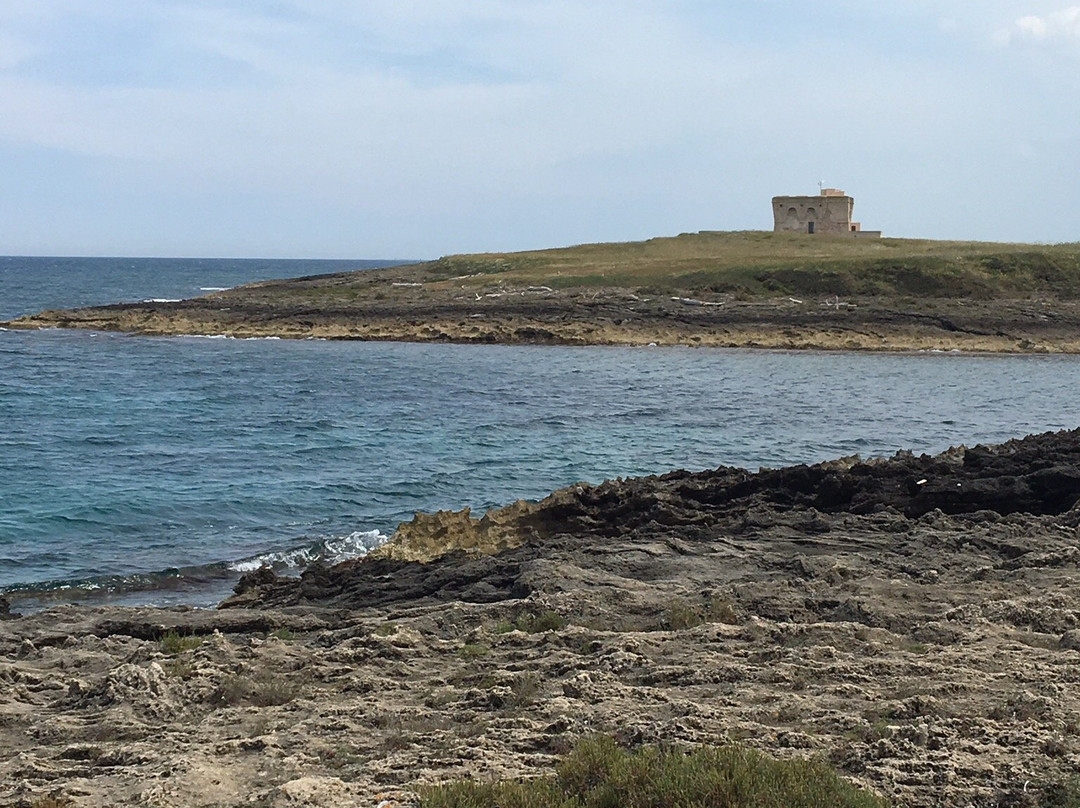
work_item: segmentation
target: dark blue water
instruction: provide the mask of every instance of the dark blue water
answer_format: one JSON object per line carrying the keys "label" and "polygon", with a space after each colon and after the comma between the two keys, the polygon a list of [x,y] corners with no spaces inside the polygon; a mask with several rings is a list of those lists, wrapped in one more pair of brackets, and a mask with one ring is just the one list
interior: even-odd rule
{"label": "dark blue water", "polygon": [[[217,598],[243,568],[267,559],[292,568],[314,557],[337,559],[362,553],[418,510],[483,508],[542,495],[569,483],[716,465],[776,466],[852,454],[887,455],[905,447],[921,452],[1080,425],[1080,407],[1072,393],[1080,384],[1080,358],[786,353],[692,349],[516,347],[196,338],[154,338],[55,330],[0,333],[0,586],[21,597],[53,591],[70,598],[100,597],[205,603]],[[68,304],[62,290],[71,287],[72,303],[102,302],[85,283],[105,264],[109,299],[180,297],[199,289],[267,277],[340,270],[339,262],[266,262],[142,261],[80,265],[0,258],[0,312],[9,315]]]}

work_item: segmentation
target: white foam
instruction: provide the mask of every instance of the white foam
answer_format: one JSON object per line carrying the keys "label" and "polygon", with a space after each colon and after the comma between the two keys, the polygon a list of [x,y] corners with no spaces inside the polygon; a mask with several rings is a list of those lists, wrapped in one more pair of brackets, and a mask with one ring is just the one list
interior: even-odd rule
{"label": "white foam", "polygon": [[206,291],[210,292],[215,291],[226,291],[231,287],[208,286],[210,287],[199,287],[199,291]]}
{"label": "white foam", "polygon": [[181,299],[177,298],[148,298],[141,301],[143,303],[163,303],[180,302]]}
{"label": "white foam", "polygon": [[345,536],[327,538],[313,545],[283,551],[267,553],[228,563],[228,570],[241,573],[251,572],[267,565],[275,569],[301,569],[316,561],[321,561],[332,564],[361,557],[387,541],[388,537],[377,530],[354,532]]}

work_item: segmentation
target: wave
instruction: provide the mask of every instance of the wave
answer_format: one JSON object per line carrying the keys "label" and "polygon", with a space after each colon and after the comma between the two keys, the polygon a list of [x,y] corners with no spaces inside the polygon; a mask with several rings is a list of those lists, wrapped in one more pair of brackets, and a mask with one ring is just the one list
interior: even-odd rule
{"label": "wave", "polygon": [[134,605],[166,605],[174,602],[210,606],[227,597],[239,575],[267,566],[280,575],[298,575],[308,566],[317,562],[333,564],[361,557],[385,542],[389,538],[378,530],[358,531],[342,536],[320,538],[307,544],[236,559],[127,575],[101,575],[78,579],[61,579],[8,585],[0,589],[21,611],[34,611],[58,603],[84,602],[97,604],[108,603]]}
{"label": "wave", "polygon": [[233,287],[209,286],[205,286],[203,287],[199,287],[199,291],[209,292],[220,291],[225,291]]}
{"label": "wave", "polygon": [[276,336],[238,337],[222,334],[179,334],[174,337],[178,339],[204,339],[227,340],[249,341],[270,340],[280,340],[283,338]]}
{"label": "wave", "polygon": [[261,554],[228,563],[229,569],[239,573],[249,572],[264,566],[269,566],[277,572],[301,570],[313,562],[324,562],[332,564],[361,557],[384,543],[389,538],[377,530],[354,532],[346,536],[323,539],[312,545],[281,551]]}
{"label": "wave", "polygon": [[141,301],[143,303],[165,303],[180,302],[181,298],[148,298]]}

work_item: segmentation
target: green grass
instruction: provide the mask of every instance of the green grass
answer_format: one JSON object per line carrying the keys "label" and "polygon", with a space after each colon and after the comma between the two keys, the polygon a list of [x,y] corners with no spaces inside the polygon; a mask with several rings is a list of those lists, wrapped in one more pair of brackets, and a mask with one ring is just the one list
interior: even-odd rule
{"label": "green grass", "polygon": [[458,649],[457,654],[460,658],[467,660],[479,659],[486,656],[490,653],[490,649],[487,645],[476,643],[470,643],[464,645]]}
{"label": "green grass", "polygon": [[620,747],[607,736],[595,736],[581,740],[557,767],[555,775],[528,780],[487,783],[464,781],[420,789],[422,808],[665,808],[821,808],[886,808],[888,802],[843,780],[836,772],[819,760],[780,761],[740,746],[702,747],[689,752],[671,747],[644,747],[632,752]]}
{"label": "green grass", "polygon": [[182,653],[199,647],[203,642],[203,638],[195,635],[183,635],[174,630],[171,630],[162,635],[160,642],[161,648],[164,653],[171,655],[177,655]]}
{"label": "green grass", "polygon": [[1070,297],[1080,296],[1080,244],[1045,245],[900,239],[856,239],[748,231],[744,232],[690,234],[630,243],[596,244],[518,253],[449,256],[422,266],[429,281],[457,278],[461,282],[542,282],[554,287],[629,286],[667,290],[679,288],[760,294],[779,292],[810,294],[953,296],[964,294],[984,297],[1007,293],[1046,291]]}
{"label": "green grass", "polygon": [[567,625],[567,620],[558,612],[551,610],[545,610],[538,612],[528,612],[521,615],[517,618],[515,625],[518,630],[530,634],[561,630]]}
{"label": "green grass", "polygon": [[[314,306],[348,303],[357,298],[372,300],[376,294],[418,296],[432,289],[546,286],[556,289],[628,288],[651,294],[678,292],[732,294],[746,299],[778,295],[1011,298],[1041,297],[1080,298],[1080,243],[1048,245],[882,238],[868,239],[745,231],[685,234],[639,242],[594,244],[515,253],[488,253],[448,256],[422,264],[300,282],[269,282],[260,288],[270,300],[290,296]],[[423,283],[403,292],[377,279]]]}

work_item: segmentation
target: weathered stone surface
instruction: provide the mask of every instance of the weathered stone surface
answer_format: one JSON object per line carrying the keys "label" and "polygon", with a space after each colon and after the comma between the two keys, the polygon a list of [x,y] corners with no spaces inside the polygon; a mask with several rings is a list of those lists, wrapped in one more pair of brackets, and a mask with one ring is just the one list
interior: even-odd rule
{"label": "weathered stone surface", "polygon": [[[717,743],[733,737],[777,755],[822,755],[854,779],[915,808],[1036,804],[1080,769],[1080,597],[1076,584],[1080,559],[1080,432],[1067,432],[923,457],[902,453],[887,461],[844,461],[755,473],[729,468],[573,487],[537,503],[492,513],[488,522],[520,538],[518,544],[478,542],[472,515],[442,520],[421,539],[428,563],[384,557],[314,569],[297,581],[262,575],[220,611],[60,607],[0,624],[0,799],[0,805],[56,793],[81,806],[140,804],[171,806],[409,804],[413,784],[457,777],[529,776],[547,771],[577,736],[602,730],[627,743]],[[171,630],[188,641],[178,649],[161,641]]]}

